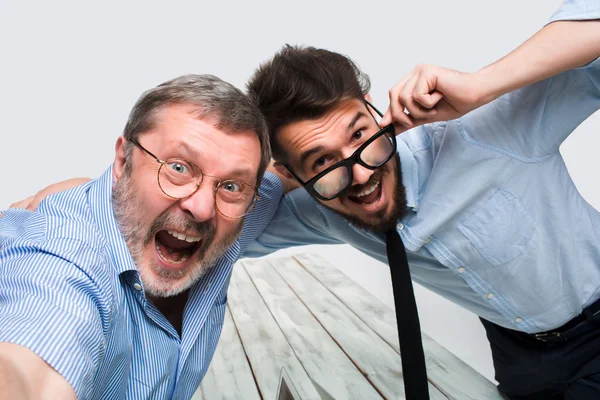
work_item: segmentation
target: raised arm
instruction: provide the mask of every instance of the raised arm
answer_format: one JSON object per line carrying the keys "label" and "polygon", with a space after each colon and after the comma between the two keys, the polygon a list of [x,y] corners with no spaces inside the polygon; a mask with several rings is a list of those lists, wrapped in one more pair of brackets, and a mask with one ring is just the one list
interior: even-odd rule
{"label": "raised arm", "polygon": [[27,348],[16,344],[3,342],[0,346],[0,399],[27,399],[77,399],[74,390],[66,380],[41,358]]}
{"label": "raised arm", "polygon": [[[394,120],[399,132],[426,123],[455,119],[507,93],[591,62],[600,56],[600,7],[597,1],[582,0],[577,2],[565,1],[550,23],[516,49],[498,61],[474,73],[466,73],[429,65],[419,65],[390,90],[390,106],[382,121],[384,125]],[[404,112],[405,107],[409,114]]]}

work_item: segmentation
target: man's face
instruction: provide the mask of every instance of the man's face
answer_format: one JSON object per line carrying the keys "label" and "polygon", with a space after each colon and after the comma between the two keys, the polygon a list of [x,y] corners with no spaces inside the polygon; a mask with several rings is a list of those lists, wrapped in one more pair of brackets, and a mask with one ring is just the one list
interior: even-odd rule
{"label": "man's face", "polygon": [[146,292],[152,296],[163,297],[173,296],[188,289],[204,274],[238,237],[244,220],[227,218],[216,211],[214,192],[219,181],[233,179],[244,182],[254,187],[260,163],[260,145],[257,135],[253,132],[229,134],[215,127],[215,121],[207,118],[201,120],[196,118],[191,106],[179,105],[162,108],[155,117],[155,128],[139,136],[138,140],[142,146],[162,160],[176,158],[190,161],[199,167],[204,176],[201,187],[191,196],[180,201],[166,196],[158,185],[157,172],[161,164],[137,147],[133,147],[130,161],[130,174],[125,167],[125,142],[122,138],[117,144],[117,155],[114,171],[116,181],[113,190],[114,211],[141,278]]}
{"label": "man's face", "polygon": [[[277,139],[287,156],[287,163],[299,178],[306,182],[335,163],[350,156],[369,138],[381,129],[362,101],[353,99],[341,102],[339,106],[320,118],[295,122],[284,126],[278,133]],[[404,215],[406,204],[404,187],[401,181],[399,158],[395,156],[377,170],[368,169],[358,164],[353,165],[353,181],[351,187],[341,196],[329,201],[318,200],[325,206],[337,212],[354,224],[372,231],[385,231],[395,224],[396,220]]]}

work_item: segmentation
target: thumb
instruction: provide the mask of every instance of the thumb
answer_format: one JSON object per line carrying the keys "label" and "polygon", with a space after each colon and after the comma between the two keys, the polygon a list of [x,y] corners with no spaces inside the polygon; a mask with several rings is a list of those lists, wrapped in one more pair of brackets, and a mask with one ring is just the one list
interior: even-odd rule
{"label": "thumb", "polygon": [[436,105],[444,96],[441,92],[435,91],[431,93],[425,93],[414,96],[414,100],[420,104],[423,108],[431,109],[436,106]]}
{"label": "thumb", "polygon": [[392,121],[391,113],[390,108],[388,108],[385,113],[380,122],[381,127],[389,125]]}

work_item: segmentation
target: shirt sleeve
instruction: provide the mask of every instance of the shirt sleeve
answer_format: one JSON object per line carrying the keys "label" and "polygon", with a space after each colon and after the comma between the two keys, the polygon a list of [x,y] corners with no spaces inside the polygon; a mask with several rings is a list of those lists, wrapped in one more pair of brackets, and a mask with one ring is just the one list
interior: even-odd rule
{"label": "shirt sleeve", "polygon": [[280,179],[274,174],[270,172],[266,172],[259,188],[259,198],[252,212],[245,217],[243,230],[239,240],[242,253],[251,241],[252,242],[265,228],[276,212],[280,203],[283,193],[283,185]]}
{"label": "shirt sleeve", "polygon": [[496,149],[526,161],[537,161],[557,152],[562,143],[579,125],[600,108],[600,58],[582,67],[571,70],[507,94],[479,108],[457,120],[451,122],[449,126],[454,125],[465,139],[493,150]]}
{"label": "shirt sleeve", "polygon": [[553,14],[548,23],[563,20],[585,20],[600,19],[600,0],[564,0],[558,10]]}
{"label": "shirt sleeve", "polygon": [[342,244],[343,242],[335,238],[329,233],[327,217],[322,211],[320,205],[302,188],[291,191],[284,196],[273,218],[259,236],[251,243],[242,257],[260,257],[284,248],[313,244]]}
{"label": "shirt sleeve", "polygon": [[[66,259],[54,253],[51,249],[59,246],[48,246],[32,241],[0,240],[0,341],[22,345],[33,351],[67,380],[75,390],[78,398],[89,397],[92,387],[95,374],[103,356],[105,347],[101,314],[98,305],[103,303],[97,286],[88,275]],[[1,236],[7,229],[0,229]]]}

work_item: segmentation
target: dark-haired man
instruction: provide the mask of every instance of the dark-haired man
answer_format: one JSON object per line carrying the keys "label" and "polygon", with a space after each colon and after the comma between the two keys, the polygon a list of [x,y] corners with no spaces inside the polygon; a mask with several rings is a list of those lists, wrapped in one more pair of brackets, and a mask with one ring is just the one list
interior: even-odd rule
{"label": "dark-haired man", "polygon": [[[560,154],[559,145],[584,120],[600,107],[600,1],[566,1],[545,28],[505,58],[473,75],[421,65],[390,91],[390,108],[382,120],[367,100],[369,80],[348,57],[315,48],[285,47],[257,70],[248,83],[249,92],[269,122],[273,154],[281,173],[298,180],[307,190],[289,192],[269,226],[245,255],[259,255],[280,248],[309,243],[347,243],[380,260],[387,263],[384,233],[395,226],[407,249],[413,280],[479,315],[487,331],[500,390],[513,399],[600,399],[600,242],[600,215],[577,192]],[[398,132],[431,121],[444,121],[417,127],[395,138],[392,121]]]}

